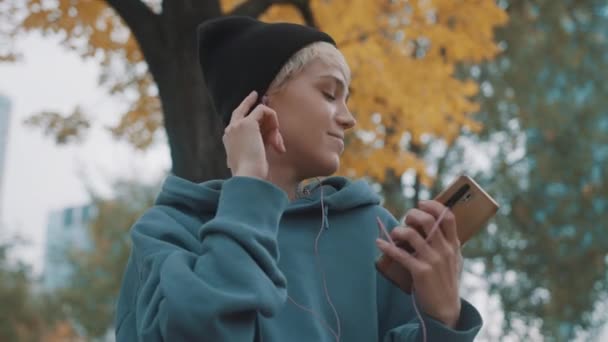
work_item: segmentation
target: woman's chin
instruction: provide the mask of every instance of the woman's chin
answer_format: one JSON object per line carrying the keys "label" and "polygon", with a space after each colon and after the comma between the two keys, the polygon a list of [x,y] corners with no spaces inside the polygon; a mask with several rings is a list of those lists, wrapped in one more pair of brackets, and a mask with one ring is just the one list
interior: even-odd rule
{"label": "woman's chin", "polygon": [[[305,178],[302,179],[310,178],[319,177],[325,177],[330,176],[336,173],[340,166],[340,159],[338,153],[333,155],[318,156],[310,156],[301,160],[295,168],[300,170],[301,174],[299,175]],[[308,160],[304,165],[300,162],[304,160]]]}
{"label": "woman's chin", "polygon": [[336,173],[338,170],[340,166],[340,159],[338,155],[334,156],[336,157],[326,159],[321,163],[318,164],[318,170],[319,176],[330,176]]}

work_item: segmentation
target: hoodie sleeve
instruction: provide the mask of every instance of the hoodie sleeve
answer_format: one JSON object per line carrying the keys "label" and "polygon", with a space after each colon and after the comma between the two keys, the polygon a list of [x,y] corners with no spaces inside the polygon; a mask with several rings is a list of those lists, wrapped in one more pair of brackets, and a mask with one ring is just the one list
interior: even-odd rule
{"label": "hoodie sleeve", "polygon": [[[394,285],[381,274],[377,272],[378,312],[379,340],[385,342],[406,342],[423,341],[423,334],[421,325],[412,303],[412,297]],[[454,329],[449,327],[429,316],[421,312],[426,328],[427,342],[440,341],[467,342],[474,340],[483,323],[480,313],[469,303],[461,298],[462,307],[458,324]],[[400,223],[386,210],[384,224],[391,230]]]}
{"label": "hoodie sleeve", "polygon": [[179,223],[189,218],[175,219],[184,214],[176,210],[159,207],[153,208],[136,223],[132,230],[133,250],[124,280],[133,279],[138,285],[123,283],[120,302],[131,303],[134,311],[124,315],[122,320],[131,319],[135,323],[129,324],[121,322],[117,325],[117,341],[136,340],[151,341],[254,341],[257,332],[257,313],[271,317],[281,308],[286,299],[286,279],[277,267],[278,249],[276,239],[280,218],[288,202],[284,192],[270,183],[245,177],[234,177],[224,183],[215,217],[204,224],[196,235]]}

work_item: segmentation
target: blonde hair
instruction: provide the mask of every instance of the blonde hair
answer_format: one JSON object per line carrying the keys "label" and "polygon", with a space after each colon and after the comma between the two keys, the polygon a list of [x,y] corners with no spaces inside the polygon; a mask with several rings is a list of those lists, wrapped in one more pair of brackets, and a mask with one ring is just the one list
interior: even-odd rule
{"label": "blonde hair", "polygon": [[350,84],[351,76],[351,71],[342,53],[333,45],[327,42],[322,41],[313,43],[301,49],[286,62],[269,87],[269,92],[278,91],[287,81],[300,72],[311,62],[318,59],[325,63],[339,68],[343,76],[347,86]]}

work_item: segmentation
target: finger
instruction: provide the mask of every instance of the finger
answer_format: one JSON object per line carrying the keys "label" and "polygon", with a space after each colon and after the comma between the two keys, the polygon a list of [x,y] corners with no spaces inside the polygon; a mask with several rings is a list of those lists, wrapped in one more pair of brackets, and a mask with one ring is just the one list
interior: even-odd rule
{"label": "finger", "polygon": [[419,209],[410,209],[405,218],[405,224],[409,226],[416,227],[421,227],[425,233],[425,239],[428,241],[437,241],[441,244],[445,242],[445,238],[441,230],[437,228],[435,232],[431,232],[435,226],[437,221],[435,217],[428,213]]}
{"label": "finger", "polygon": [[232,113],[231,122],[241,119],[247,115],[251,109],[257,99],[258,95],[256,91],[252,91],[240,104]]}
{"label": "finger", "polygon": [[396,241],[401,241],[408,242],[415,251],[415,255],[418,255],[423,258],[427,260],[433,260],[439,257],[437,254],[424,239],[415,229],[407,227],[399,226],[392,230],[391,233],[392,238]]}
{"label": "finger", "polygon": [[[460,246],[460,242],[458,237],[456,221],[455,217],[452,211],[448,209],[441,221],[440,227],[445,237],[448,242],[455,245]],[[441,216],[446,207],[442,204],[437,201],[421,201],[419,204],[419,208],[424,211],[431,215],[437,219]]]}
{"label": "finger", "polygon": [[[275,139],[277,146],[281,146],[279,150],[283,152],[283,153],[286,152],[286,149],[284,141],[282,135],[281,135],[279,130],[278,129],[274,132],[274,136],[273,139]],[[268,95],[263,95],[261,103],[264,105],[269,107],[270,108]]]}
{"label": "finger", "polygon": [[275,111],[271,108],[262,104],[258,104],[248,117],[253,120],[257,121],[261,124],[268,125],[267,128],[270,129],[279,127],[278,119]]}
{"label": "finger", "polygon": [[260,104],[254,110],[250,115],[251,120],[255,120],[259,123],[265,143],[270,143],[277,151],[282,152],[286,151],[282,137],[279,130],[279,124],[276,112],[270,107]]}
{"label": "finger", "polygon": [[[282,136],[282,133],[281,135],[279,131],[279,137],[280,143],[282,147],[284,153],[287,152],[286,147],[284,140]],[[278,133],[278,130],[277,131]]]}
{"label": "finger", "polygon": [[275,128],[274,129],[270,129],[266,128],[262,134],[265,145],[270,145],[274,147],[277,151],[282,153],[286,152],[286,149],[283,140],[282,135],[281,135],[279,130]]}
{"label": "finger", "polygon": [[428,213],[417,209],[412,209],[408,214],[406,221],[410,224],[423,224],[427,233],[426,241],[436,253],[440,256],[442,260],[452,260],[457,252],[459,252],[459,248],[452,244],[447,240],[438,224],[438,220]]}
{"label": "finger", "polygon": [[417,259],[413,256],[402,249],[388,242],[379,238],[375,240],[379,249],[385,254],[394,260],[414,274],[419,274],[423,270],[429,267],[424,262]]}
{"label": "finger", "polygon": [[416,208],[417,209],[412,209],[408,210],[405,216],[403,221],[404,225],[412,227],[418,228],[425,238],[427,237],[435,221],[433,216],[421,210]]}
{"label": "finger", "polygon": [[261,125],[263,140],[266,145],[270,144],[279,152],[286,152],[285,145],[282,136],[278,127],[273,124],[271,119],[267,115],[262,121]]}
{"label": "finger", "polygon": [[[264,117],[262,125],[264,131],[262,134],[265,143],[272,142],[274,143],[276,149],[280,152],[286,152],[285,143],[281,134],[278,128],[278,116],[277,119],[277,123],[276,127],[273,127],[272,123],[266,124],[268,119]],[[268,97],[266,94],[262,99],[262,105],[263,105],[274,111],[275,110],[268,106]]]}
{"label": "finger", "polygon": [[271,142],[272,140],[275,144],[275,148],[280,152],[286,152],[286,150],[282,136],[278,128],[277,128],[270,132]]}

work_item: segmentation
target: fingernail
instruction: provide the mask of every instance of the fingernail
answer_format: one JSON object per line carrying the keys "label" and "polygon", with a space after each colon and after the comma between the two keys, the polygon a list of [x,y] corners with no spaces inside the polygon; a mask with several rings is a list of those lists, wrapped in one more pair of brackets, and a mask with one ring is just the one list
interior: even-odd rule
{"label": "fingernail", "polygon": [[255,90],[253,90],[250,94],[250,96],[253,96],[254,94],[257,95],[257,91]]}
{"label": "fingernail", "polygon": [[424,204],[439,203],[436,200],[428,199],[430,200],[423,200],[420,202]]}
{"label": "fingernail", "polygon": [[381,247],[385,247],[387,244],[388,243],[383,240],[379,238],[377,238],[376,241],[377,246],[381,248]]}
{"label": "fingernail", "polygon": [[428,206],[430,201],[428,200],[423,200],[419,201],[418,205],[419,207],[424,206]]}

